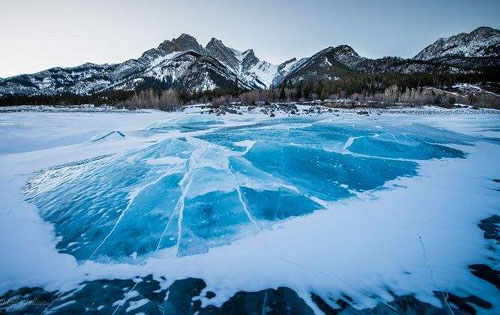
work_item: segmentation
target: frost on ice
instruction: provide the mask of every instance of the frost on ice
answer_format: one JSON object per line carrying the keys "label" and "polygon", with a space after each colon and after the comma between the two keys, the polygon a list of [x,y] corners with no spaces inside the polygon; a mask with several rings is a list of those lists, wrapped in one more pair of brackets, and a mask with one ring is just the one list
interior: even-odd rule
{"label": "frost on ice", "polygon": [[61,252],[71,254],[81,263],[91,260],[102,262],[114,261],[138,263],[151,256],[165,257],[195,255],[270,228],[277,222],[317,211],[325,211],[326,204],[354,196],[364,192],[382,189],[387,182],[398,178],[416,176],[421,159],[464,158],[465,154],[453,146],[470,144],[475,138],[418,124],[399,126],[344,125],[308,119],[288,118],[243,126],[225,127],[216,119],[190,118],[155,124],[147,128],[153,135],[178,131],[178,136],[162,140],[145,148],[68,164],[44,170],[31,178],[25,190],[30,202],[37,206],[43,219],[53,224],[58,238],[57,249]]}

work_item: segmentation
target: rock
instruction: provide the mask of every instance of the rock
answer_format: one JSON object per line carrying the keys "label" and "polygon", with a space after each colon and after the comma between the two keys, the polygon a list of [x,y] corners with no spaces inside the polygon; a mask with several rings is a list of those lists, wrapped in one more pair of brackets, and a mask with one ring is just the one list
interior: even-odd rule
{"label": "rock", "polygon": [[206,298],[211,299],[215,297],[216,295],[215,293],[211,291],[207,291],[206,296]]}
{"label": "rock", "polygon": [[472,274],[479,278],[484,280],[492,284],[497,287],[500,291],[500,271],[493,269],[490,267],[486,265],[482,264],[472,264],[474,265],[469,265],[469,268]]}

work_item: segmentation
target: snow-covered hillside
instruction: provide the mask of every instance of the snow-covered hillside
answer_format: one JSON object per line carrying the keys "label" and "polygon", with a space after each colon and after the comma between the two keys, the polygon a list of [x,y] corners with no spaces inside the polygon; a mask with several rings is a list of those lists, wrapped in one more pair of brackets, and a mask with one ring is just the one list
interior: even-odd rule
{"label": "snow-covered hillside", "polygon": [[499,30],[487,27],[480,27],[470,33],[462,33],[446,38],[441,38],[418,53],[414,58],[420,60],[430,60],[439,58],[452,56],[457,57],[499,57],[500,53],[500,32]]}

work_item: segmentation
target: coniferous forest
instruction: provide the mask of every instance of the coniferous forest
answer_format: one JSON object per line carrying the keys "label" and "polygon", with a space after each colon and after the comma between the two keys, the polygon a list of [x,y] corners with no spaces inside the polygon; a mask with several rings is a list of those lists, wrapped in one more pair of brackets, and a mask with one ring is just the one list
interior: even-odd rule
{"label": "coniferous forest", "polygon": [[[500,74],[497,70],[478,74],[464,73],[453,74],[445,73],[404,74],[394,73],[372,74],[358,74],[354,73],[337,80],[303,80],[293,84],[285,80],[278,86],[270,89],[250,90],[241,88],[236,80],[232,86],[197,92],[180,89],[175,90],[163,88],[162,82],[156,81],[145,84],[132,91],[113,90],[84,95],[66,93],[53,95],[6,95],[0,98],[0,106],[35,105],[58,105],[65,106],[87,104],[93,104],[97,106],[108,105],[131,109],[148,108],[170,111],[185,105],[201,103],[211,103],[214,107],[231,103],[239,103],[253,105],[258,104],[263,105],[275,102],[303,102],[319,100],[324,101],[348,100],[363,103],[391,105],[397,104],[414,105],[431,105],[450,106],[456,103],[483,107],[500,108],[500,99],[497,95],[500,91]],[[457,84],[472,84],[484,87],[492,93],[480,93],[476,90],[464,91],[456,91],[453,87]]]}

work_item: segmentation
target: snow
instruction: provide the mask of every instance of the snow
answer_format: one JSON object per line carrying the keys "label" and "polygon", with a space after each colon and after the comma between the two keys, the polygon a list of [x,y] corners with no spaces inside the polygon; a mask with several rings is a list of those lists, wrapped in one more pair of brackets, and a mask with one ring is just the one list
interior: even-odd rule
{"label": "snow", "polygon": [[272,85],[273,80],[277,73],[278,66],[262,60],[255,59],[256,63],[249,66],[244,64],[245,57],[253,51],[251,50],[247,50],[243,52],[232,48],[229,48],[238,62],[238,67],[234,70],[239,79],[251,86],[254,86],[258,88],[268,88]]}
{"label": "snow", "polygon": [[174,164],[182,164],[186,162],[186,160],[173,156],[175,157],[168,157],[156,158],[148,159],[147,162],[150,165],[155,165]]}
{"label": "snow", "polygon": [[271,85],[274,77],[277,71],[277,66],[264,61],[260,61],[251,68],[249,70],[245,75],[245,77],[252,76],[256,78],[256,79],[264,84],[264,88],[269,88]]}
{"label": "snow", "polygon": [[173,52],[163,56],[161,56],[153,60],[150,64],[150,66],[151,68],[158,65],[166,60],[170,60],[174,59],[181,54],[185,53],[183,52]]}
{"label": "snow", "polygon": [[490,91],[488,91],[476,85],[468,83],[459,83],[454,85],[451,87],[460,90],[466,90],[464,91],[470,90],[474,90],[477,92],[489,94],[498,97],[500,97],[500,95],[497,94]]}
{"label": "snow", "polygon": [[470,33],[462,33],[446,38],[441,38],[427,47],[416,55],[414,59],[427,60],[443,57],[450,56],[475,57],[498,57],[498,47],[500,44],[500,32],[497,30],[485,27],[481,27]]}
{"label": "snow", "polygon": [[131,304],[126,310],[127,313],[132,311],[143,306],[149,302],[149,300],[147,299],[140,299],[142,300],[134,301],[130,301],[130,305]]}
{"label": "snow", "polygon": [[273,86],[278,86],[283,80],[286,77],[291,73],[296,70],[301,68],[308,63],[311,59],[312,58],[302,58],[299,60],[291,61],[286,63],[286,64],[282,69],[278,70],[277,71],[274,77],[272,82]]}
{"label": "snow", "polygon": [[[500,294],[493,286],[473,276],[466,268],[471,263],[489,263],[486,257],[489,253],[477,223],[498,211],[500,197],[491,179],[500,178],[500,145],[490,138],[499,138],[500,116],[493,111],[481,114],[464,110],[459,114],[441,110],[431,115],[395,112],[366,117],[347,111],[330,114],[289,118],[284,114],[272,119],[262,114],[228,115],[221,118],[198,113],[193,109],[188,113],[164,113],[155,111],[142,113],[65,113],[27,112],[3,113],[0,119],[2,149],[0,155],[0,241],[1,260],[0,291],[27,286],[40,286],[49,290],[74,288],[82,281],[97,279],[129,279],[136,275],[165,276],[167,283],[188,277],[202,278],[217,297],[201,302],[219,305],[239,290],[253,291],[284,286],[292,288],[311,305],[310,292],[335,300],[346,294],[353,298],[358,308],[392,300],[387,288],[399,295],[413,293],[421,300],[440,306],[432,291],[449,291],[460,296],[473,294],[493,304],[492,314],[499,311]],[[58,198],[75,195],[66,228],[52,218],[65,208]],[[116,241],[126,241],[129,228],[148,232],[121,249]],[[94,137],[116,130],[123,132],[127,137],[112,137],[107,141],[90,141]],[[94,245],[103,241],[88,231],[106,231],[109,237],[93,256]],[[278,215],[270,215],[262,203],[264,199],[278,211]],[[146,304],[147,299],[131,302],[132,310]],[[69,138],[66,142],[50,141],[64,135]],[[145,252],[134,247],[138,243],[151,249]],[[88,205],[82,213],[77,202]],[[211,212],[199,204],[213,205]],[[20,147],[16,139],[26,139]],[[277,195],[282,203],[273,203]],[[92,209],[92,202],[101,206]],[[43,201],[49,195],[52,202]]]}
{"label": "snow", "polygon": [[290,62],[286,64],[282,71],[286,74],[287,73],[292,70],[299,61],[295,60],[297,61]]}

